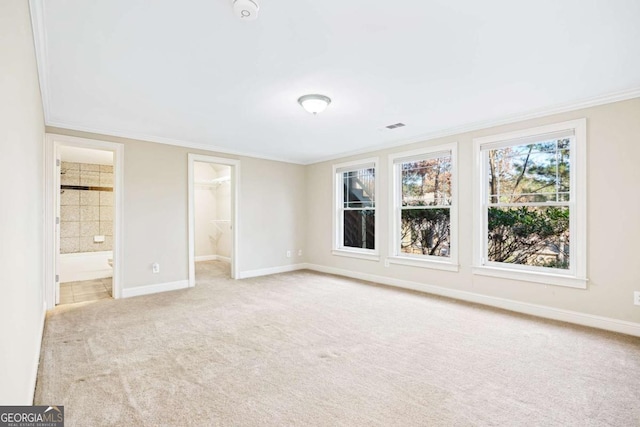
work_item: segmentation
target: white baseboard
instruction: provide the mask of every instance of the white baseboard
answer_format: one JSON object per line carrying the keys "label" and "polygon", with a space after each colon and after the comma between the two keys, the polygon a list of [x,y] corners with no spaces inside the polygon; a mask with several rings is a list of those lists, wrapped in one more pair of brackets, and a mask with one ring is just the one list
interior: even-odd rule
{"label": "white baseboard", "polygon": [[182,280],[173,282],[161,283],[122,289],[122,298],[126,298],[163,292],[176,290],[188,288],[188,280]]}
{"label": "white baseboard", "polygon": [[320,272],[338,275],[373,282],[396,287],[408,289],[490,306],[530,315],[586,326],[607,330],[640,337],[640,323],[626,321],[600,316],[517,301],[503,298],[488,296],[480,294],[398,279],[313,264],[306,264],[305,268]]}
{"label": "white baseboard", "polygon": [[231,261],[230,257],[226,257],[219,255],[203,255],[201,256],[196,256],[195,258],[195,262],[217,260],[226,262],[230,263]]}
{"label": "white baseboard", "polygon": [[42,310],[39,321],[39,328],[38,333],[36,337],[37,342],[36,345],[36,351],[34,355],[34,359],[33,364],[32,373],[29,384],[29,391],[30,395],[25,398],[24,403],[26,405],[33,405],[35,394],[39,364],[43,337],[46,317],[47,306],[45,301],[43,303]]}
{"label": "white baseboard", "polygon": [[307,264],[302,263],[300,264],[296,264],[274,267],[262,269],[250,270],[240,272],[239,279],[242,279],[256,277],[269,275],[294,271],[308,268]]}

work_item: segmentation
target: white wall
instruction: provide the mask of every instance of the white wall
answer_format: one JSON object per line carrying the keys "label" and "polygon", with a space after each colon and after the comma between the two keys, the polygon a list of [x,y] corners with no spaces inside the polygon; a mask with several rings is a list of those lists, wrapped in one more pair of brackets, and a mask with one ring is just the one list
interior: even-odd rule
{"label": "white wall", "polygon": [[[262,269],[277,268],[304,262],[304,257],[286,257],[286,251],[303,249],[305,240],[306,206],[305,166],[225,154],[129,139],[47,127],[47,132],[120,143],[124,144],[124,194],[123,289],[188,280],[188,216],[187,212],[188,194],[188,153],[194,153],[241,160],[239,215],[239,267],[241,273]],[[160,273],[152,274],[151,265],[155,262],[160,263]]]}
{"label": "white wall", "polygon": [[[215,225],[211,221],[217,218],[217,199],[215,187],[195,184],[194,189],[194,197],[195,253],[196,259],[199,257],[208,257],[216,255],[217,246],[216,231]],[[194,179],[196,183],[207,181],[217,178],[218,174],[208,163],[200,162],[194,162]]]}
{"label": "white wall", "polygon": [[0,170],[0,185],[3,202],[0,214],[0,405],[31,405],[35,383],[44,316],[43,278],[43,153],[44,125],[28,6],[28,1],[2,1],[0,5],[0,156],[2,163]]}
{"label": "white wall", "polygon": [[[232,240],[232,231],[230,226],[231,212],[231,188],[230,181],[227,181],[217,187],[215,192],[216,200],[216,219],[226,221],[219,223],[220,230],[216,244],[216,255],[225,258],[230,258],[231,254]],[[230,166],[217,166],[219,178],[230,176],[231,170]]]}
{"label": "white wall", "polygon": [[[311,165],[307,172],[307,216],[308,261],[313,264],[353,273],[371,274],[380,277],[419,283],[588,314],[633,322],[640,322],[640,307],[632,304],[633,290],[640,290],[640,274],[637,269],[640,237],[640,199],[638,191],[640,180],[640,98],[493,128],[446,137],[424,142]],[[588,157],[588,289],[585,290],[471,275],[473,218],[472,187],[474,180],[472,162],[472,138],[581,118],[587,117]],[[383,267],[389,244],[387,229],[389,210],[388,156],[393,152],[458,141],[459,164],[459,273],[397,265]],[[379,230],[381,260],[377,262],[331,255],[332,235],[332,164],[372,156],[380,156],[377,187],[380,191],[377,215],[382,226]]]}

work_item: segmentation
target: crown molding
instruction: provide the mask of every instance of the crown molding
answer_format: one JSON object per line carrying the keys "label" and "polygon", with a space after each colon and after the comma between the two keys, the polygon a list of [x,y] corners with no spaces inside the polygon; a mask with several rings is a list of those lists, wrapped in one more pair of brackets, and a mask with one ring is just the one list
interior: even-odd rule
{"label": "crown molding", "polygon": [[47,37],[46,37],[44,13],[45,4],[44,0],[29,0],[30,12],[34,42],[37,69],[45,122],[46,124],[50,118],[49,87],[48,79],[49,75],[48,71]]}
{"label": "crown molding", "polygon": [[[202,143],[181,140],[137,133],[133,132],[103,129],[64,122],[50,121],[45,122],[47,127],[57,128],[61,130],[67,130],[90,133],[93,134],[156,143],[195,149],[216,153],[255,158],[258,159],[304,165],[304,163],[294,159],[284,157],[272,156],[254,152],[241,150],[235,150],[219,146]],[[52,130],[47,132],[58,134],[57,130]]]}
{"label": "crown molding", "polygon": [[492,119],[439,130],[414,137],[375,145],[364,148],[323,157],[313,161],[302,163],[307,165],[320,163],[373,152],[421,142],[425,142],[439,138],[461,134],[524,121],[592,107],[636,98],[640,98],[640,87],[614,92],[571,102],[515,114],[496,119]]}

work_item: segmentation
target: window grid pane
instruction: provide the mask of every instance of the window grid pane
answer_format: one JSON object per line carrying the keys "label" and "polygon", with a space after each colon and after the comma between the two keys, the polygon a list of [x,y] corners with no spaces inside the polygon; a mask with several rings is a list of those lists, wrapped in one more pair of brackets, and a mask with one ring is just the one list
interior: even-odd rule
{"label": "window grid pane", "polygon": [[492,262],[568,270],[570,266],[570,205],[571,201],[570,182],[570,153],[572,137],[561,138],[485,150],[488,169],[486,217],[487,221],[487,261]]}
{"label": "window grid pane", "polygon": [[401,209],[400,240],[400,251],[404,254],[449,257],[451,249],[450,244],[450,208],[435,208],[409,209]]}
{"label": "window grid pane", "polygon": [[402,206],[450,206],[452,198],[451,193],[451,156],[449,156],[406,162],[401,163],[401,184],[402,198],[401,202]]}
{"label": "window grid pane", "polygon": [[544,141],[523,145],[518,145],[488,150],[489,177],[488,188],[489,204],[508,203],[521,203],[525,205],[529,203],[552,201],[570,201],[570,169],[569,165],[571,138],[564,138],[559,140]]}
{"label": "window grid pane", "polygon": [[345,248],[375,249],[375,168],[367,167],[359,169],[350,170],[339,173],[343,188],[340,218],[342,226],[341,246]]}

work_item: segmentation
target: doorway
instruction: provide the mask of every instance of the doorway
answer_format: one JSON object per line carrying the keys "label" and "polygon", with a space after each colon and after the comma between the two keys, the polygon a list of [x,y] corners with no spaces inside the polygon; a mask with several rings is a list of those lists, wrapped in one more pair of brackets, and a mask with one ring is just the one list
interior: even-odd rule
{"label": "doorway", "polygon": [[215,276],[237,278],[238,254],[237,238],[238,186],[237,179],[240,161],[228,159],[193,154],[189,154],[188,178],[189,182],[189,286],[195,286],[197,273],[206,271],[208,277]]}
{"label": "doorway", "polygon": [[45,298],[49,309],[59,304],[68,304],[120,297],[121,236],[122,178],[123,145],[120,144],[49,134],[46,138],[47,191],[46,218],[46,263]]}

